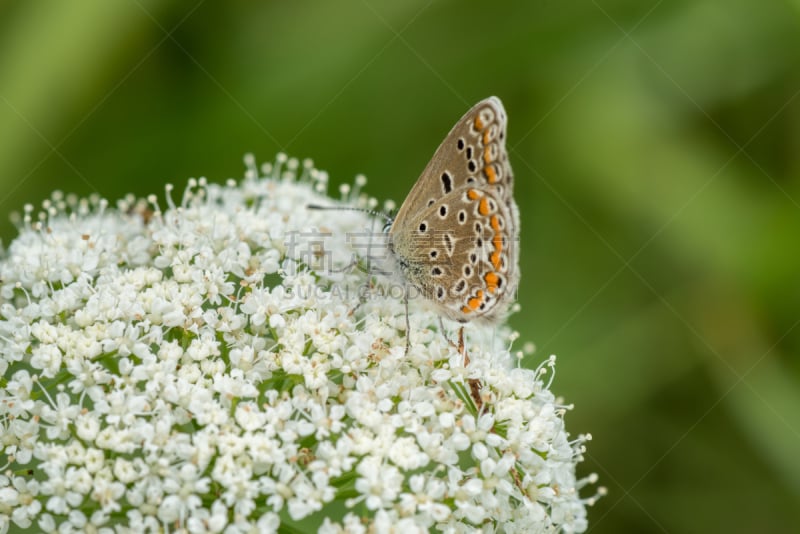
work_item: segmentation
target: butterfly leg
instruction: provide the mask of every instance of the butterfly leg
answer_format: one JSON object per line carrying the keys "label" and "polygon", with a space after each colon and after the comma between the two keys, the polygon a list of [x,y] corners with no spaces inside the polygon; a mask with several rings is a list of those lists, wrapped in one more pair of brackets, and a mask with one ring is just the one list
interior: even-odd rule
{"label": "butterfly leg", "polygon": [[352,317],[359,308],[368,300],[368,296],[374,288],[374,283],[370,277],[367,282],[363,285],[359,287],[358,296],[358,302],[354,307],[350,309],[348,313],[348,317]]}
{"label": "butterfly leg", "polygon": [[440,329],[441,334],[451,347],[456,349],[460,351],[460,350],[457,344],[447,336],[441,315],[437,318],[439,319]]}
{"label": "butterfly leg", "polygon": [[[469,385],[471,396],[479,412],[482,408],[483,402],[481,394],[482,384],[479,378],[468,378],[467,381]],[[464,337],[464,328],[463,326],[459,328],[458,343],[458,350],[463,355],[465,368],[469,365],[470,361],[466,348]]]}
{"label": "butterfly leg", "polygon": [[408,292],[407,288],[404,292],[405,317],[406,327],[406,340],[405,355],[407,355],[409,351],[410,347],[410,322],[409,313]]}
{"label": "butterfly leg", "polygon": [[464,358],[464,367],[468,366],[470,362],[470,359],[467,353],[466,348],[464,337],[464,328],[462,325],[459,329],[457,350]]}

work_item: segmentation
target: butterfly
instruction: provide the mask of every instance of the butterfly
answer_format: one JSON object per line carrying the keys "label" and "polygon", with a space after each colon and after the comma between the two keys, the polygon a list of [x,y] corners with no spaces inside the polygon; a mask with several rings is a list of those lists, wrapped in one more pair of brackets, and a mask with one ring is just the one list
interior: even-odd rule
{"label": "butterfly", "polygon": [[505,144],[507,116],[499,97],[490,97],[475,104],[455,125],[442,142],[404,201],[388,229],[388,248],[405,282],[417,290],[441,316],[463,323],[496,324],[506,316],[520,279],[518,259],[519,210],[513,196],[513,177]]}

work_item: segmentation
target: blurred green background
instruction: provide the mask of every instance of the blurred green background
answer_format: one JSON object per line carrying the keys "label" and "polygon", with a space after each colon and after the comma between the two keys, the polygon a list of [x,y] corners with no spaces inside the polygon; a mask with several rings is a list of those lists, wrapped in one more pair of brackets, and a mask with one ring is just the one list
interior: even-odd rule
{"label": "blurred green background", "polygon": [[597,472],[609,494],[590,510],[590,532],[791,532],[800,526],[800,177],[800,1],[717,0],[455,1],[226,2],[129,0],[35,1],[0,1],[0,234],[6,246],[16,233],[7,216],[29,202],[39,204],[54,188],[115,199],[127,193],[162,195],[165,181],[182,187],[189,177],[207,176],[212,182],[242,176],[245,151],[270,161],[278,151],[313,159],[337,184],[365,172],[371,195],[401,201],[454,121],[476,101],[492,94],[502,97],[510,117],[508,141],[522,216],[522,311],[510,320],[538,350],[525,364],[534,365],[554,352],[559,358],[554,390],[576,407],[566,418],[570,432],[593,434],[581,473]]}

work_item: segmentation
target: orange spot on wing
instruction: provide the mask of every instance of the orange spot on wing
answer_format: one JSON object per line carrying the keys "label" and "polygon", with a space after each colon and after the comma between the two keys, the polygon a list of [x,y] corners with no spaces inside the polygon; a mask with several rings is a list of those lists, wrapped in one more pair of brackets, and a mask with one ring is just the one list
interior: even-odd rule
{"label": "orange spot on wing", "polygon": [[479,213],[484,216],[489,214],[489,207],[487,199],[485,197],[480,199],[479,206]]}
{"label": "orange spot on wing", "polygon": [[471,200],[475,200],[480,199],[482,195],[475,189],[471,189],[467,191],[467,197]]}
{"label": "orange spot on wing", "polygon": [[492,228],[495,232],[499,232],[500,230],[499,221],[497,216],[493,215],[490,219],[490,223]]}
{"label": "orange spot on wing", "polygon": [[496,182],[497,180],[497,176],[493,166],[489,165],[484,168],[484,173],[486,176],[489,183],[492,184]]}
{"label": "orange spot on wing", "polygon": [[461,309],[462,313],[468,314],[466,313],[471,313],[473,310],[467,306],[463,306]]}
{"label": "orange spot on wing", "polygon": [[485,163],[488,164],[492,162],[490,146],[486,146],[484,150],[484,153],[483,158]]}
{"label": "orange spot on wing", "polygon": [[493,245],[496,251],[498,251],[498,252],[502,250],[502,237],[499,233],[495,233],[493,239]]}
{"label": "orange spot on wing", "polygon": [[483,140],[484,145],[488,145],[490,142],[489,129],[488,129],[484,131]]}
{"label": "orange spot on wing", "polygon": [[480,305],[483,301],[483,291],[478,289],[476,297],[470,298],[468,301],[468,305],[471,310],[476,310]]}
{"label": "orange spot on wing", "polygon": [[495,250],[490,256],[490,260],[495,269],[500,269],[500,252],[499,250]]}
{"label": "orange spot on wing", "polygon": [[474,123],[475,129],[481,131],[479,130],[483,130],[484,126],[483,122],[480,117],[481,116],[476,116]]}
{"label": "orange spot on wing", "polygon": [[490,292],[494,293],[498,287],[499,278],[497,274],[493,272],[488,272],[484,277],[484,281],[485,281]]}

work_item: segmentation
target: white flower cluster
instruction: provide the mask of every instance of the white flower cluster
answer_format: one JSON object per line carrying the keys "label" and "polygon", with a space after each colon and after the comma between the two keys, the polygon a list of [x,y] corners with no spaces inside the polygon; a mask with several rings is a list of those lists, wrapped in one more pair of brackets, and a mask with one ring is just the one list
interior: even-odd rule
{"label": "white flower cluster", "polygon": [[[570,441],[562,420],[565,409],[549,391],[553,358],[534,371],[517,368],[509,351],[511,333],[469,328],[469,366],[438,328],[438,317],[412,304],[408,334],[403,301],[380,291],[388,283],[365,272],[357,236],[369,236],[370,220],[361,212],[308,210],[308,202],[325,203],[326,174],[282,155],[259,170],[249,157],[246,179],[220,186],[192,180],[177,205],[167,189],[167,207],[159,207],[156,198],[123,200],[114,209],[98,198],[78,199],[56,193],[39,214],[26,207],[19,235],[0,256],[0,532],[26,527],[49,532],[273,532],[280,528],[300,532],[576,532],[586,529],[586,507],[595,497],[580,498],[579,489],[596,478],[575,479],[586,435]],[[343,200],[364,204],[360,179]]]}

